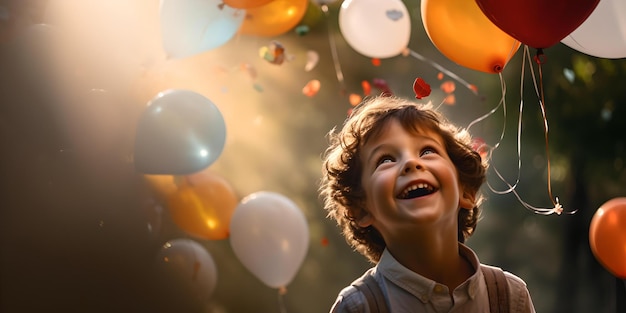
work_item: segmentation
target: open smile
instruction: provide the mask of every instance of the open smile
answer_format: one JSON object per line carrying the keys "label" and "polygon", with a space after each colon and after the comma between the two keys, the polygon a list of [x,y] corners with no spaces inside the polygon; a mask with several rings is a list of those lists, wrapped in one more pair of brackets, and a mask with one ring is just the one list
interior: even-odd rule
{"label": "open smile", "polygon": [[402,199],[411,199],[428,195],[434,193],[437,189],[428,183],[420,182],[421,183],[412,184],[408,186],[401,192],[397,196],[397,198]]}

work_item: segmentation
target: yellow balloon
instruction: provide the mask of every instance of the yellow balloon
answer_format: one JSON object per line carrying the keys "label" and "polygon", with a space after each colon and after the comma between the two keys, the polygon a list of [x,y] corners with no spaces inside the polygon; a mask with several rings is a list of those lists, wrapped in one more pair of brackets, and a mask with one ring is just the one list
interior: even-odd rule
{"label": "yellow balloon", "polygon": [[501,72],[520,46],[520,42],[502,31],[486,17],[479,7],[475,0],[421,0],[421,12],[423,24],[428,36],[437,49],[449,59],[465,67],[488,73],[497,73]]}
{"label": "yellow balloon", "polygon": [[260,7],[251,8],[246,10],[246,16],[239,30],[241,34],[269,37],[280,35],[285,33],[294,28],[302,19],[308,7],[308,0],[274,0]]}
{"label": "yellow balloon", "polygon": [[200,239],[217,240],[228,238],[230,229],[230,221],[233,213],[239,201],[233,189],[225,179],[215,174],[205,170],[191,175],[185,176],[178,185],[178,190],[174,193],[169,195],[167,201],[167,206],[171,216],[176,225],[188,234]]}

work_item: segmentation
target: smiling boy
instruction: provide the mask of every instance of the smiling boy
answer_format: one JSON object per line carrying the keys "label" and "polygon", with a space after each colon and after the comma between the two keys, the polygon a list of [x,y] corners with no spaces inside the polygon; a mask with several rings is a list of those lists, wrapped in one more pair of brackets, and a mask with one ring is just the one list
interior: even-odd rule
{"label": "smiling boy", "polygon": [[376,265],[339,293],[331,312],[459,312],[511,312],[535,312],[525,281],[505,271],[499,280],[488,280],[493,273],[503,273],[499,269],[481,265],[475,253],[463,243],[474,232],[480,213],[479,206],[483,199],[479,189],[485,180],[486,164],[479,154],[471,149],[471,138],[468,132],[453,125],[443,116],[429,107],[396,97],[375,97],[367,100],[356,108],[338,133],[334,130],[329,133],[330,145],[325,154],[322,183],[320,189],[328,215],[336,220],[349,244]]}

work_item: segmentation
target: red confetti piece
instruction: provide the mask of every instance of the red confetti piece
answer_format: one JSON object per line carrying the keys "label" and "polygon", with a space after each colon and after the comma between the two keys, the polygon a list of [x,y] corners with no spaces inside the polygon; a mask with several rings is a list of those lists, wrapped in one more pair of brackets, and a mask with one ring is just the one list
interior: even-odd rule
{"label": "red confetti piece", "polygon": [[315,79],[310,81],[303,87],[302,92],[305,95],[309,97],[313,97],[317,94],[321,87],[321,82]]}
{"label": "red confetti piece", "polygon": [[392,92],[387,83],[384,79],[383,79],[376,78],[372,80],[373,85],[378,89],[381,91],[381,96],[392,96],[393,93]]}
{"label": "red confetti piece", "polygon": [[431,91],[431,88],[429,84],[425,82],[422,78],[416,78],[413,85],[413,89],[416,95],[416,99],[421,99],[430,95]]}
{"label": "red confetti piece", "polygon": [[369,82],[365,80],[364,79],[361,83],[362,88],[365,96],[369,96],[371,93],[371,86]]}
{"label": "red confetti piece", "polygon": [[471,144],[471,148],[475,151],[480,155],[482,159],[486,159],[489,148],[486,143],[482,138],[478,137],[475,138],[473,138]]}
{"label": "red confetti piece", "polygon": [[373,58],[372,57],[371,62],[374,66],[380,66],[381,64],[381,60],[378,58]]}
{"label": "red confetti piece", "polygon": [[449,94],[453,93],[455,91],[455,87],[456,87],[454,82],[449,80],[444,82],[440,85],[440,89],[446,93]]}
{"label": "red confetti piece", "polygon": [[325,247],[328,246],[329,242],[328,238],[327,237],[323,237],[321,240],[321,245]]}
{"label": "red confetti piece", "polygon": [[442,80],[444,78],[444,74],[441,72],[439,72],[437,76],[438,80]]}

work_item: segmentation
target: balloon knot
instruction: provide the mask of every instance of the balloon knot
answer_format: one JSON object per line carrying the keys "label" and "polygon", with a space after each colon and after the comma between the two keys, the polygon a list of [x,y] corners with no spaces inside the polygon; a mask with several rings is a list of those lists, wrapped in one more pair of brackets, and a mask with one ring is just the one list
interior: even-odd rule
{"label": "balloon knot", "polygon": [[561,215],[563,212],[563,208],[559,201],[558,197],[557,196],[556,201],[554,208],[552,209],[554,213],[558,214],[556,215]]}
{"label": "balloon knot", "polygon": [[546,59],[545,55],[542,48],[539,48],[538,47],[537,52],[534,58],[535,62],[540,65],[545,63]]}
{"label": "balloon knot", "polygon": [[287,292],[287,290],[285,286],[282,286],[278,288],[278,292],[280,296],[281,294],[281,296],[286,294]]}

